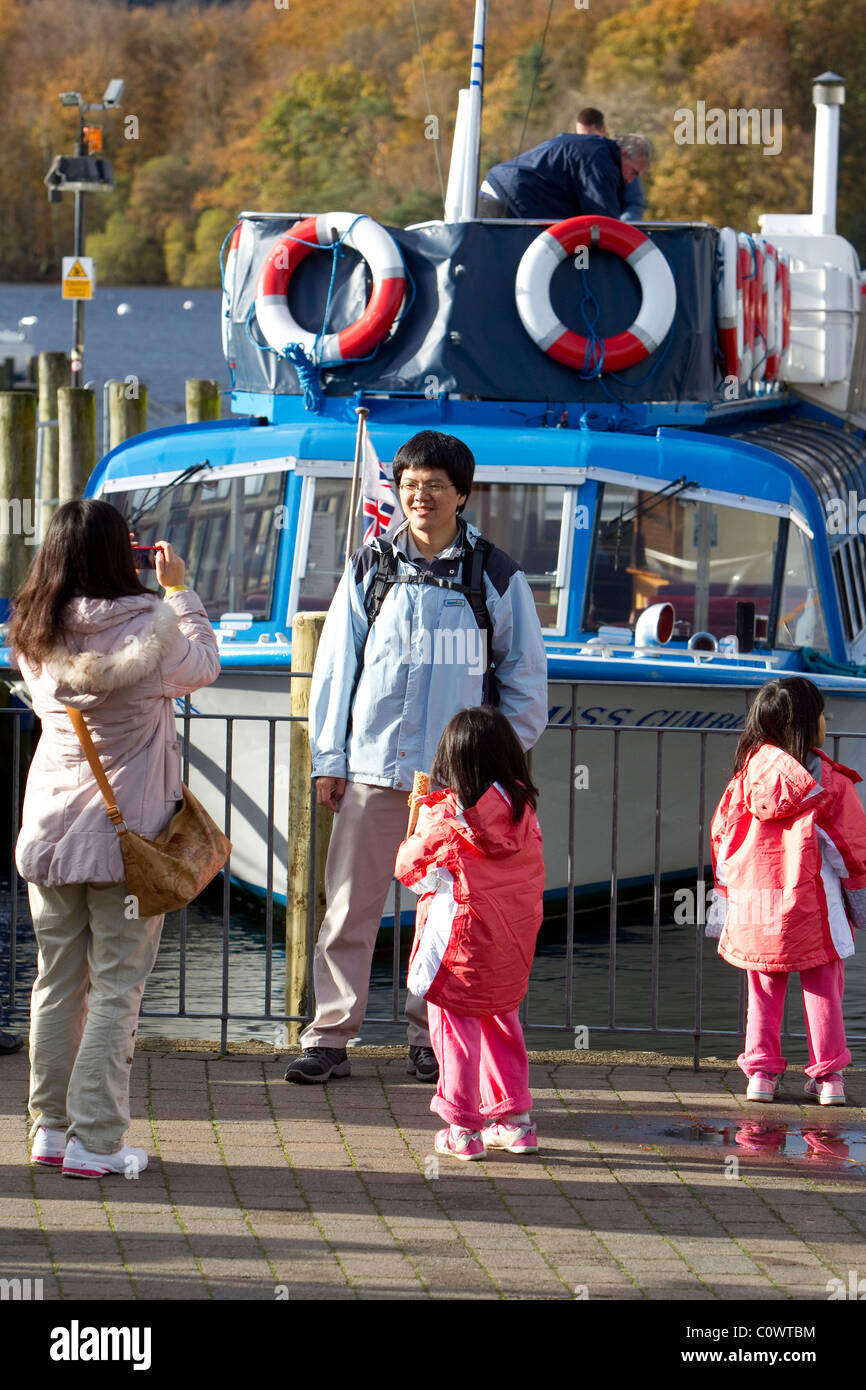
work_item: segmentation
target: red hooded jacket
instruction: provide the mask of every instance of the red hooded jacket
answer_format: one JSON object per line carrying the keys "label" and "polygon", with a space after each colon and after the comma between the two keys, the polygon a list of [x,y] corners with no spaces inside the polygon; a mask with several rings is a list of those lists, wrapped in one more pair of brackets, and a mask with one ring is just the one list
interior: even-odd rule
{"label": "red hooded jacket", "polygon": [[853,903],[866,887],[866,817],[855,787],[861,776],[814,749],[809,758],[810,771],[779,747],[765,743],[754,751],[743,769],[730,781],[712,820],[712,848],[717,897],[724,923],[718,949],[723,958],[737,967],[765,972],[806,970],[854,953],[853,933],[843,891]]}
{"label": "red hooded jacket", "polygon": [[408,983],[411,992],[442,1008],[459,1015],[485,1016],[507,1013],[518,1006],[526,994],[536,941],[543,914],[544,869],[541,834],[535,813],[528,806],[516,826],[511,819],[511,801],[496,783],[471,807],[461,813],[451,790],[434,793],[422,800],[417,831],[399,847],[395,869],[396,878],[420,894]]}

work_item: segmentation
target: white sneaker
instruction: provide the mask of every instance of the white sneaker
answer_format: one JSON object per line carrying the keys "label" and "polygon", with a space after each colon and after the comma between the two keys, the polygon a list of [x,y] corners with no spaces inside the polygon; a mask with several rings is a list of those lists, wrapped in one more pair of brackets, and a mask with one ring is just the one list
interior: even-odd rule
{"label": "white sneaker", "polygon": [[99,1178],[114,1174],[121,1174],[129,1178],[136,1178],[147,1168],[148,1160],[145,1150],[124,1145],[118,1152],[111,1154],[92,1154],[77,1136],[73,1136],[67,1144],[62,1168],[63,1176],[77,1178]]}
{"label": "white sneaker", "polygon": [[757,1071],[750,1076],[745,1099],[752,1101],[761,1101],[768,1102],[773,1101],[779,1089],[780,1081],[780,1075]]}
{"label": "white sneaker", "polygon": [[31,1162],[49,1166],[59,1166],[63,1164],[67,1141],[65,1131],[55,1130],[40,1126],[34,1136],[31,1149]]}

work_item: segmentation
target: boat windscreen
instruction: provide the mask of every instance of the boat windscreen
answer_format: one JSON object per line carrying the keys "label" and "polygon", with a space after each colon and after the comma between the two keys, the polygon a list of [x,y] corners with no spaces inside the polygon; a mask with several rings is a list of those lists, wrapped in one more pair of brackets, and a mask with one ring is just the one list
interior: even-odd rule
{"label": "boat windscreen", "polygon": [[256,622],[268,622],[271,616],[279,534],[274,515],[285,498],[286,472],[269,472],[220,478],[199,477],[171,489],[153,488],[114,493],[110,499],[126,517],[136,515],[135,533],[138,544],[147,545],[166,539],[187,564],[187,581],[201,598],[210,620],[217,623],[225,613],[248,612]]}

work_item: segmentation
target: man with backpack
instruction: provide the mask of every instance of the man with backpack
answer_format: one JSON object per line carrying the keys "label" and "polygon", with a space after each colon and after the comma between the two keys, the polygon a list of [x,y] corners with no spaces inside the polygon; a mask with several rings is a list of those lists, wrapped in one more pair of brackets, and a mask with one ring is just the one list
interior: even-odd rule
{"label": "man with backpack", "polygon": [[[520,567],[461,517],[475,474],[473,454],[455,436],[424,430],[401,446],[393,461],[394,482],[407,520],[354,553],[340,582],[326,620],[311,685],[309,727],[318,802],[336,811],[326,870],[327,908],[314,955],[315,1017],[301,1035],[302,1053],[287,1068],[286,1081],[312,1084],[351,1073],[345,1044],[359,1033],[366,1009],[372,956],[398,848],[405,835],[413,772],[428,771],[445,726],[460,709],[494,702],[509,719],[525,750],[536,742],[547,723],[547,663],[540,625],[530,587]],[[408,993],[409,1073],[435,1084],[439,1074],[427,1031],[426,1002]]]}

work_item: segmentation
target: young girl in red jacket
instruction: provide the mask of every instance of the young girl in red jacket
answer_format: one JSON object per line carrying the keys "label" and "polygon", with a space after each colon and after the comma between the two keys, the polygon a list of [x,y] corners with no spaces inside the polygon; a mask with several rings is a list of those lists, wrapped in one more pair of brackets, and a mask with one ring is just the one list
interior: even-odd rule
{"label": "young girl in red jacket", "polygon": [[712,820],[712,846],[717,899],[708,917],[708,935],[721,933],[718,950],[725,960],[748,971],[748,1006],[745,1048],[737,1063],[749,1078],[747,1100],[772,1101],[787,1063],[781,1053],[781,1023],[789,974],[800,973],[809,1051],[805,1092],[824,1105],[846,1103],[841,1070],[851,1062],[843,1022],[844,958],[854,953],[852,920],[859,920],[866,891],[866,818],[855,787],[861,776],[820,753],[826,734],[823,696],[814,684],[801,676],[770,680],[757,694],[738,744],[734,773]]}
{"label": "young girl in red jacket", "polygon": [[541,835],[535,811],[537,790],[532,784],[525,754],[508,720],[496,709],[485,707],[461,711],[446,727],[431,770],[432,780],[443,788],[421,799],[417,831],[400,845],[395,875],[420,896],[408,982],[409,990],[427,1001],[431,1040],[439,1065],[439,1084],[430,1108],[449,1124],[435,1135],[435,1152],[464,1160],[483,1159],[486,1149],[506,1149],[518,1155],[537,1151],[537,1132],[529,1114],[533,1102],[528,1085],[528,1059],[517,1010],[526,993],[542,910],[544,871]]}

